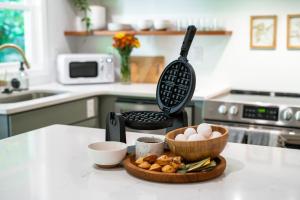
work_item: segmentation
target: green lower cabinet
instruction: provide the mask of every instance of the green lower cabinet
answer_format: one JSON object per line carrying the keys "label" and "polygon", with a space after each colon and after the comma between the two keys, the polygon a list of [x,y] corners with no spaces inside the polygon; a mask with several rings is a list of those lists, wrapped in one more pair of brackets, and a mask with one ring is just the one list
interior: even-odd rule
{"label": "green lower cabinet", "polygon": [[42,108],[25,112],[10,115],[6,116],[1,116],[0,121],[1,126],[0,131],[1,131],[0,138],[11,136],[30,131],[36,129],[55,124],[61,124],[74,125],[98,128],[99,124],[98,113],[99,115],[98,106],[98,98],[94,97],[92,98],[84,99],[65,103]]}
{"label": "green lower cabinet", "polygon": [[9,127],[8,120],[8,116],[4,115],[0,115],[0,139],[1,139],[5,138],[9,136]]}

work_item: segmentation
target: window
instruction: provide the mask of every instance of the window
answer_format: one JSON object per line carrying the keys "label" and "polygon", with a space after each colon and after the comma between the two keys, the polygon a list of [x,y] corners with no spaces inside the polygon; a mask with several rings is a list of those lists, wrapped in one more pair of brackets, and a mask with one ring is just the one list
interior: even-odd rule
{"label": "window", "polygon": [[[41,66],[43,62],[44,52],[40,50],[43,49],[44,31],[44,24],[42,20],[45,20],[43,14],[42,0],[0,0],[0,44],[11,43],[15,44],[19,46],[24,50],[29,61],[32,67],[37,66]],[[0,51],[0,64],[6,63],[6,65],[13,62],[18,62],[22,59],[15,50],[11,49],[7,49]]]}
{"label": "window", "polygon": [[[4,9],[0,11],[0,44],[11,43],[17,44],[19,46],[24,50],[25,50],[24,37],[24,15],[23,11],[15,10]],[[0,54],[0,62],[5,62],[14,61],[19,59],[19,55],[15,53],[16,52],[10,49],[6,49],[8,50],[1,51]],[[2,1],[6,1],[4,0],[0,0],[0,2]]]}

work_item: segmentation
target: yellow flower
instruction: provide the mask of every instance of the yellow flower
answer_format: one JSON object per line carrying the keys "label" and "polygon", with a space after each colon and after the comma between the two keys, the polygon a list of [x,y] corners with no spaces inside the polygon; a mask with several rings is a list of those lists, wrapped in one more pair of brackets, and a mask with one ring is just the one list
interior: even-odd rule
{"label": "yellow flower", "polygon": [[121,38],[125,37],[125,33],[123,32],[119,32],[115,34],[115,38],[119,39],[123,39]]}
{"label": "yellow flower", "polygon": [[134,47],[139,48],[140,47],[140,43],[139,40],[135,40],[133,44]]}
{"label": "yellow flower", "polygon": [[113,38],[113,47],[118,48],[116,49],[121,49],[128,48],[132,50],[132,48],[138,48],[140,47],[140,43],[138,39],[139,38],[136,38],[134,34],[123,32],[119,32],[115,34]]}

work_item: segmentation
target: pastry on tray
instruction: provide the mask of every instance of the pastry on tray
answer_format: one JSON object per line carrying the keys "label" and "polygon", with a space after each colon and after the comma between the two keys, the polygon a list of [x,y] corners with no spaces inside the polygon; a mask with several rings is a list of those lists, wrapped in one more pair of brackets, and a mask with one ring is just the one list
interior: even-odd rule
{"label": "pastry on tray", "polygon": [[135,162],[136,166],[145,170],[160,172],[165,173],[180,173],[185,174],[183,173],[198,172],[203,172],[212,170],[216,166],[216,162],[210,158],[209,157],[196,162],[190,163],[184,163],[182,157],[180,156],[160,155],[162,156],[150,155],[146,155],[148,156],[136,158]]}

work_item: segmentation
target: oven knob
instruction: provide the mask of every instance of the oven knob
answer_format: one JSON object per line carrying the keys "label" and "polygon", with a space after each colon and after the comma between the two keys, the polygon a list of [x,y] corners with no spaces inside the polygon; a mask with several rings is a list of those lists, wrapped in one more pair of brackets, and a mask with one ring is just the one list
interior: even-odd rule
{"label": "oven knob", "polygon": [[284,110],[283,113],[283,119],[287,121],[288,121],[293,117],[293,113],[291,109],[287,108],[289,109]]}
{"label": "oven knob", "polygon": [[238,113],[238,107],[236,106],[231,106],[229,109],[229,114],[233,115],[237,115]]}
{"label": "oven knob", "polygon": [[297,111],[295,115],[295,119],[298,121],[300,121],[300,111]]}
{"label": "oven knob", "polygon": [[218,109],[218,112],[221,114],[225,115],[227,112],[227,107],[224,105],[220,105]]}

